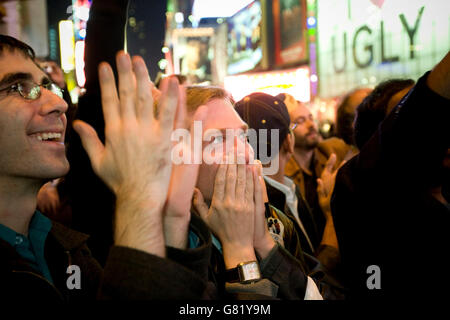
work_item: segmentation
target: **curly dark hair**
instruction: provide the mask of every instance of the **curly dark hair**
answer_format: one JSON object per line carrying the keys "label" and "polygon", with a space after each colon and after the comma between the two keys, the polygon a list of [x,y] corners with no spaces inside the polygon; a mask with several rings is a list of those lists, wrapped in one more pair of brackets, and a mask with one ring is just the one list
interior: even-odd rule
{"label": "curly dark hair", "polygon": [[400,91],[414,85],[415,81],[411,79],[391,79],[380,83],[375,88],[361,103],[356,110],[354,133],[355,143],[360,150],[371,137],[377,129],[380,123],[384,120],[387,115],[388,103],[393,96]]}

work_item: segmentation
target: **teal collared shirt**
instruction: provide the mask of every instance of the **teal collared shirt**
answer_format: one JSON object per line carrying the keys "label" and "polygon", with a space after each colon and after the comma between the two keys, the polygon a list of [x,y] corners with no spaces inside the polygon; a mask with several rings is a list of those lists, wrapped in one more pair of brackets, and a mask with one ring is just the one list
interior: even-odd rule
{"label": "teal collared shirt", "polygon": [[36,210],[30,222],[28,233],[28,237],[25,236],[1,224],[0,225],[0,238],[7,242],[14,247],[17,253],[23,258],[27,260],[34,269],[42,274],[49,282],[53,283],[44,255],[44,250],[45,242],[52,225],[51,221],[41,213]]}
{"label": "teal collared shirt", "polygon": [[[194,231],[190,230],[189,232],[188,239],[188,247],[191,249],[196,248],[200,246],[200,238],[196,235]],[[222,253],[222,247],[220,242],[213,234],[212,237],[212,242],[215,247]]]}

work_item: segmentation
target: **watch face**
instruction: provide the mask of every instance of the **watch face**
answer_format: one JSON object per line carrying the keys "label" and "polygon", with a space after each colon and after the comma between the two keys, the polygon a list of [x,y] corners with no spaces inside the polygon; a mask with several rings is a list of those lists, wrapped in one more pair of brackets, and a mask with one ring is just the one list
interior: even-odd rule
{"label": "watch face", "polygon": [[257,280],[261,278],[259,267],[257,263],[258,262],[250,262],[252,263],[245,264],[240,267],[242,267],[241,271],[242,270],[243,279],[244,281]]}

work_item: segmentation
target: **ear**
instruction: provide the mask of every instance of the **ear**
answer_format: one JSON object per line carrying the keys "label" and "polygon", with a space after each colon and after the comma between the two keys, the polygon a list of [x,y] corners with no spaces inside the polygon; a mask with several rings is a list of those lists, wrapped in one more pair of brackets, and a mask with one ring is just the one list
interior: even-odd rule
{"label": "ear", "polygon": [[283,142],[282,148],[280,149],[284,150],[282,151],[288,154],[293,154],[294,152],[294,140],[293,135],[291,131],[290,130]]}

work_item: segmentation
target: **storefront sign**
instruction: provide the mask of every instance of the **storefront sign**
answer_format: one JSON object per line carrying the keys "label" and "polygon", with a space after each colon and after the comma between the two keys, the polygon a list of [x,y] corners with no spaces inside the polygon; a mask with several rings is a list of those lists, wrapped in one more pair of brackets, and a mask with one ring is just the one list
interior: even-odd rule
{"label": "storefront sign", "polygon": [[450,1],[428,0],[318,0],[318,65],[319,97],[331,97],[342,95],[358,86],[371,86],[389,78],[411,78],[415,80],[432,67],[450,50]]}

